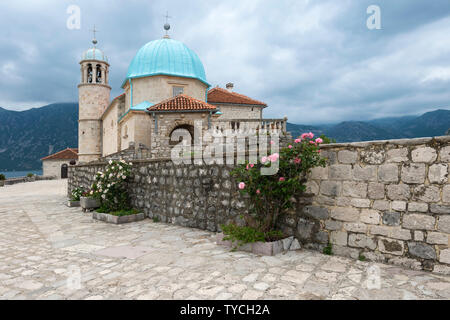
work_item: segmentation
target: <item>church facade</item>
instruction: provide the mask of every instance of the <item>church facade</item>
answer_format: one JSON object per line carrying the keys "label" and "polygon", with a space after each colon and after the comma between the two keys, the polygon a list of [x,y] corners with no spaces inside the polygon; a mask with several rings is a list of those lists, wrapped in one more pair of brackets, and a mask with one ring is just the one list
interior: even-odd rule
{"label": "church facade", "polygon": [[140,48],[131,62],[126,76],[122,84],[123,93],[110,101],[109,70],[110,66],[106,55],[96,47],[97,41],[93,39],[94,47],[84,52],[81,61],[81,82],[78,86],[79,92],[79,146],[78,150],[79,162],[88,162],[120,152],[133,144],[143,146],[149,150],[152,158],[169,157],[171,149],[175,143],[171,137],[176,130],[186,130],[192,137],[194,132],[194,123],[201,123],[202,130],[214,129],[219,130],[261,129],[270,128],[286,132],[286,119],[263,119],[263,109],[268,106],[264,103],[233,91],[233,84],[228,83],[225,88],[211,87],[207,80],[203,65],[197,54],[180,41],[173,40],[166,34],[163,38],[152,41]]}

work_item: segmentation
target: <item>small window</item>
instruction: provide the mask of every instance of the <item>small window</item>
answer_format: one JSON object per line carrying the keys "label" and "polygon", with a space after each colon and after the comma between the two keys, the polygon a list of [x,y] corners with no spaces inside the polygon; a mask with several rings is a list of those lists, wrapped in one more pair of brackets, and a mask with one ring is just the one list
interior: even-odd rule
{"label": "small window", "polygon": [[173,86],[173,97],[174,97],[180,94],[183,94],[183,87],[179,86]]}

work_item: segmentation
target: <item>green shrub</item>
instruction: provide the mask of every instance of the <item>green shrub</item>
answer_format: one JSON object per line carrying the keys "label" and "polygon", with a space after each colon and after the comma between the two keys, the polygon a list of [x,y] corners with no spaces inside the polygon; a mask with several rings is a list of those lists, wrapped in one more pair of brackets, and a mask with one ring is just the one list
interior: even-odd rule
{"label": "green shrub", "polygon": [[28,173],[27,176],[29,178],[33,177],[35,175],[31,173]]}
{"label": "green shrub", "polygon": [[330,243],[328,243],[326,247],[323,248],[323,253],[327,255],[333,255],[332,248],[332,244]]}
{"label": "green shrub", "polygon": [[126,216],[140,213],[140,211],[136,209],[123,210],[113,211],[107,211],[107,208],[105,211],[105,207],[100,207],[100,208],[95,211],[97,212],[110,214],[116,216]]}
{"label": "green shrub", "polygon": [[232,241],[233,243],[237,242],[237,247],[247,243],[274,241],[282,239],[283,235],[281,231],[274,231],[262,232],[255,229],[251,227],[245,226],[238,226],[232,223],[227,225],[221,225],[224,236],[223,241]]}
{"label": "green shrub", "polygon": [[6,180],[6,178],[4,174],[0,174],[0,181],[5,180]]}

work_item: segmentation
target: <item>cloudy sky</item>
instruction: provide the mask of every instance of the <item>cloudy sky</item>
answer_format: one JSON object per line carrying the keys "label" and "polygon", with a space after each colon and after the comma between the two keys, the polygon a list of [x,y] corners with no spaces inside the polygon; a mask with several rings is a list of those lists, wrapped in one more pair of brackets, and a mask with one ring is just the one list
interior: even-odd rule
{"label": "cloudy sky", "polygon": [[[14,110],[22,110],[55,102],[77,101],[77,86],[80,77],[79,60],[82,52],[91,46],[93,24],[100,30],[97,35],[98,45],[108,55],[111,66],[110,73],[113,97],[121,93],[120,85],[125,77],[129,62],[142,45],[163,35],[164,14],[169,11],[172,37],[183,42],[197,53],[204,64],[208,81],[214,86],[234,82],[236,91],[268,103],[264,117],[280,117],[287,115],[291,122],[310,124],[416,114],[439,108],[450,109],[450,0],[310,0],[274,1],[238,0],[228,1],[87,0],[20,0],[0,2],[0,106]],[[369,30],[366,23],[370,15],[366,12],[369,5],[378,5],[381,10],[381,29]],[[81,13],[80,29],[67,29],[68,9],[70,5],[78,5]]]}

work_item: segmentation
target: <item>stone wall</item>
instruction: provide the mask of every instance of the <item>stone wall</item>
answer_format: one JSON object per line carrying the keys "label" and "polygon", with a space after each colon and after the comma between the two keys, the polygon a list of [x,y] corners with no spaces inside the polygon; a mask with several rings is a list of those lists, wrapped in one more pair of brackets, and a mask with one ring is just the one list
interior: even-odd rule
{"label": "stone wall", "polygon": [[[214,231],[220,231],[220,225],[232,221],[241,224],[240,215],[248,210],[249,205],[245,197],[240,194],[237,188],[237,182],[229,175],[234,165],[200,165],[186,164],[176,165],[169,159],[157,159],[155,160],[133,160],[132,175],[128,187],[133,206],[144,211],[147,217],[158,217],[161,221],[190,227],[194,227]],[[87,189],[91,186],[95,173],[105,169],[106,162],[95,162],[97,163],[83,164],[69,167],[68,196],[75,187],[81,186]],[[306,243],[304,237],[297,232],[303,232],[302,228],[297,229],[297,220],[303,216],[303,211],[300,207],[307,203],[311,203],[311,197],[299,197],[297,202],[298,206],[284,221],[280,221],[280,226],[288,235],[295,235]],[[306,242],[314,243],[317,236],[315,231],[313,237]],[[319,223],[311,228],[318,232]],[[328,243],[322,233],[322,244]]]}
{"label": "stone wall", "polygon": [[[423,269],[450,274],[450,183],[449,179],[450,137],[397,140],[344,144],[322,145],[322,155],[330,160],[326,168],[314,168],[307,185],[307,192],[297,197],[295,206],[277,225],[288,235],[294,235],[305,247],[320,250],[331,241],[334,254],[400,265],[415,269]],[[248,210],[249,202],[237,191],[237,183],[230,175],[231,166],[221,165],[175,165],[168,159],[152,160],[133,160],[133,177],[128,187],[135,207],[143,210],[148,217],[159,217],[161,221],[215,231],[220,231],[220,224],[232,221],[241,223],[239,216]],[[69,191],[78,186],[89,186],[95,173],[105,167],[104,162],[69,167]]]}
{"label": "stone wall", "polygon": [[325,168],[315,168],[308,183],[308,190],[315,196],[310,210],[321,210],[321,216],[317,215],[322,230],[328,233],[335,252],[357,258],[362,255],[367,259],[409,266],[410,268],[450,272],[450,251],[449,247],[450,225],[450,186],[449,173],[450,151],[450,137],[439,137],[343,144],[331,144],[322,146],[322,155],[329,159],[329,165]]}

